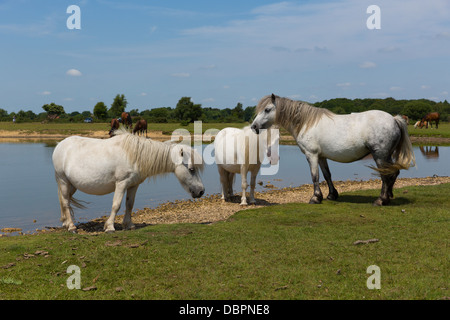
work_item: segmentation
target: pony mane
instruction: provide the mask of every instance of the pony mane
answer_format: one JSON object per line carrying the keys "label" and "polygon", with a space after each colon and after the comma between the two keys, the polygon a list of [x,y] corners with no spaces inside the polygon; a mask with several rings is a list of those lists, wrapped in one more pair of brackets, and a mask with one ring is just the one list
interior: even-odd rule
{"label": "pony mane", "polygon": [[[275,96],[276,116],[275,123],[293,132],[296,137],[303,128],[307,131],[319,121],[324,115],[332,118],[335,114],[327,109],[323,108],[319,108],[312,106],[306,102],[293,100],[277,96]],[[272,103],[272,95],[267,95],[260,100],[255,111],[257,114],[263,111],[268,104]]]}
{"label": "pony mane", "polygon": [[[149,177],[157,175],[169,173],[174,171],[175,165],[171,157],[171,151],[177,145],[154,140],[139,136],[134,135],[122,128],[115,131],[115,136],[123,136],[121,146],[126,154],[130,162],[135,164],[142,175]],[[203,170],[203,161],[200,165],[197,157],[201,157],[192,148],[188,147],[186,149],[190,156],[192,153],[196,160],[194,166],[200,170]]]}

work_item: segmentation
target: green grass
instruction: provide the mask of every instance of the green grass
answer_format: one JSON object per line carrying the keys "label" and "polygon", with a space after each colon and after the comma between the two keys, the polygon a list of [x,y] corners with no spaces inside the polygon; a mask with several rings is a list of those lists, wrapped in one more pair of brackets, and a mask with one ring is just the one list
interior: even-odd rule
{"label": "green grass", "polygon": [[408,126],[408,131],[411,136],[426,137],[437,137],[450,138],[450,123],[439,123],[439,127],[440,128],[436,129],[433,121],[433,128],[429,127],[427,130],[425,127],[421,129],[419,128],[414,128],[413,124]]}
{"label": "green grass", "polygon": [[[71,234],[67,232],[0,238],[0,299],[287,299],[440,299],[448,296],[449,272],[449,201],[450,184],[425,187],[410,187],[396,190],[397,197],[389,207],[372,207],[371,202],[378,196],[378,189],[342,194],[339,202],[324,201],[322,205],[295,204],[279,205],[238,212],[228,220],[210,225],[196,224],[157,225],[135,230],[95,236]],[[81,288],[96,286],[94,291],[69,290],[65,284],[69,276],[66,272],[69,265],[78,265],[81,270]],[[381,271],[381,290],[369,290],[366,285],[369,275],[365,272],[370,265],[378,265]],[[375,243],[354,246],[355,240],[380,239]],[[33,253],[48,252],[49,256]]]}
{"label": "green grass", "polygon": [[[10,122],[0,122],[0,130],[5,130],[9,131],[22,130],[28,133],[51,134],[70,135],[87,133],[90,131],[104,131],[108,132],[110,128],[110,123],[60,123],[56,122],[42,123],[18,123],[14,124]],[[148,123],[148,130],[161,131],[166,134],[171,135],[174,130],[179,129],[187,129],[189,132],[194,133],[194,124],[192,123],[187,126],[183,126],[179,123]],[[202,123],[202,133],[209,129],[216,129],[220,130],[226,127],[236,127],[241,128],[249,124],[247,123]]]}

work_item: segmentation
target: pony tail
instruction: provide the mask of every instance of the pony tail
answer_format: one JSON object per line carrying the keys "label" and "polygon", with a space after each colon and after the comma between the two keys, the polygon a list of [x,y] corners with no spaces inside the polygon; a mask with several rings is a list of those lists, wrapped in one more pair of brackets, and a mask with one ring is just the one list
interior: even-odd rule
{"label": "pony tail", "polygon": [[381,175],[388,175],[393,174],[400,170],[407,170],[411,167],[413,167],[416,165],[415,156],[413,150],[412,144],[408,134],[407,125],[405,121],[401,116],[398,115],[393,118],[401,131],[401,136],[400,141],[397,146],[392,155],[393,163],[381,168],[371,167]]}
{"label": "pony tail", "polygon": [[401,131],[402,136],[399,144],[396,149],[394,153],[394,159],[396,159],[395,163],[402,167],[402,169],[408,169],[416,165],[415,156],[413,150],[412,144],[408,132],[407,125],[405,121],[401,116],[398,115],[394,118]]}
{"label": "pony tail", "polygon": [[[86,209],[86,206],[83,204],[88,204],[90,203],[85,201],[79,200],[77,199],[72,196],[70,196],[68,206],[68,208],[73,219],[74,217],[74,212],[72,207],[70,206],[72,205],[79,209]],[[61,181],[61,177],[60,179],[58,175],[55,171],[55,176],[58,188],[58,199],[61,205],[63,204],[63,198],[61,192],[61,185],[60,187]]]}

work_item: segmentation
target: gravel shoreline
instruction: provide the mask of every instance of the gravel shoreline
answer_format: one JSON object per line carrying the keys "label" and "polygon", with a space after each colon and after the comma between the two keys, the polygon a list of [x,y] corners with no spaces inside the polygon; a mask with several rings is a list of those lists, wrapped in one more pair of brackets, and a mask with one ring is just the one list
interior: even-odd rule
{"label": "gravel shoreline", "polygon": [[[236,192],[232,202],[223,202],[218,194],[209,195],[197,200],[177,201],[164,203],[155,208],[150,208],[138,209],[133,212],[132,219],[137,228],[159,224],[191,223],[208,224],[226,220],[238,211],[279,204],[292,203],[308,203],[313,191],[312,184],[306,184],[298,187],[294,187],[278,189],[272,189],[262,192],[255,192],[256,205],[240,206],[240,196]],[[425,178],[401,178],[397,180],[394,189],[394,194],[398,197],[403,196],[396,189],[409,186],[423,186],[436,185],[446,183],[450,183],[450,177],[429,177]],[[358,190],[374,189],[379,190],[381,187],[381,179],[373,179],[366,181],[334,181],[336,189],[341,193]],[[78,232],[85,234],[95,234],[103,232],[103,225],[107,217],[102,217],[78,225]],[[116,230],[122,230],[121,223],[124,215],[117,215],[115,225]],[[320,185],[325,197],[327,194],[327,187],[325,181]]]}

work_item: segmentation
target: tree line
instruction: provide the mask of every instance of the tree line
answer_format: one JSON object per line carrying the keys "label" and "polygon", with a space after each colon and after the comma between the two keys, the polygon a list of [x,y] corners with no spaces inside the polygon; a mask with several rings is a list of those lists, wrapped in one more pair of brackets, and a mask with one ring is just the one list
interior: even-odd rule
{"label": "tree line", "polygon": [[[65,113],[63,106],[53,103],[42,105],[43,112],[36,114],[30,110],[9,113],[5,110],[0,108],[0,121],[10,121],[14,118],[16,122],[56,121],[61,122],[82,122],[89,117],[98,122],[108,122],[113,118],[118,118],[125,110],[135,119],[144,119],[151,123],[179,123],[186,125],[197,120],[214,123],[221,122],[227,123],[250,122],[254,114],[255,106],[243,107],[242,103],[238,103],[234,108],[227,108],[221,109],[202,106],[193,102],[190,97],[182,97],[174,108],[170,107],[159,107],[140,111],[136,109],[127,110],[128,103],[124,94],[117,94],[109,108],[104,102],[97,102],[92,111],[88,110],[80,112]],[[336,98],[315,103],[314,106],[328,109],[337,114],[346,114],[371,110],[383,110],[393,115],[400,114],[408,116],[411,121],[417,121],[430,112],[440,112],[442,121],[450,121],[450,105],[447,101],[437,102],[425,99],[407,100],[397,100],[393,98],[377,99],[358,99]]]}

